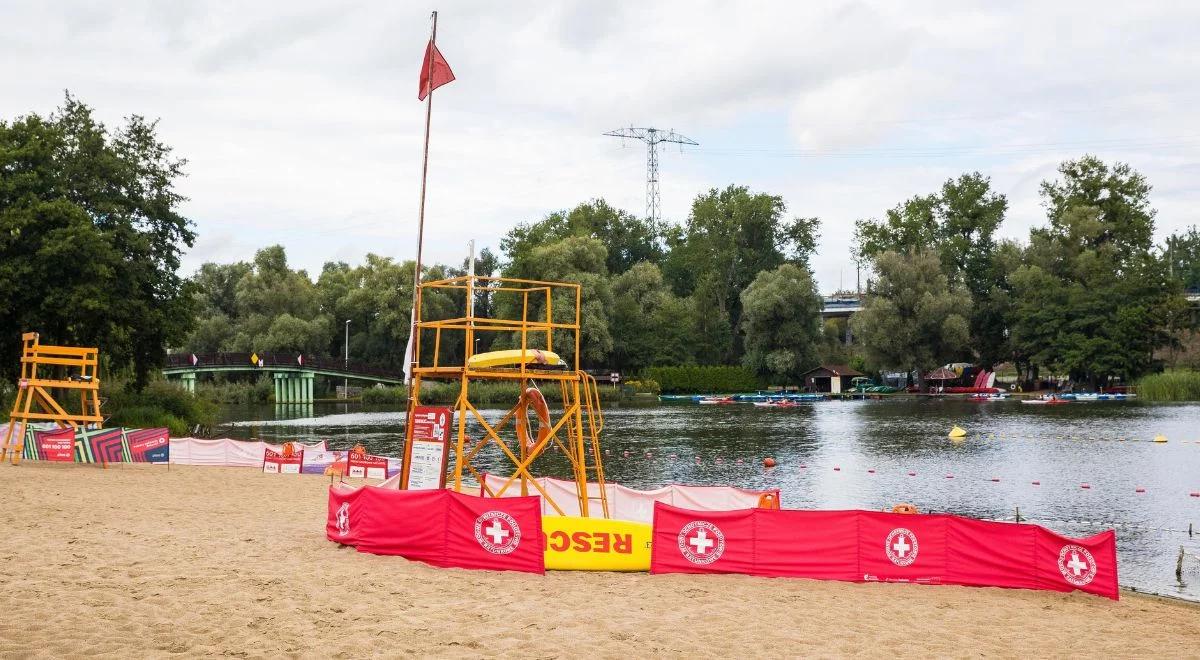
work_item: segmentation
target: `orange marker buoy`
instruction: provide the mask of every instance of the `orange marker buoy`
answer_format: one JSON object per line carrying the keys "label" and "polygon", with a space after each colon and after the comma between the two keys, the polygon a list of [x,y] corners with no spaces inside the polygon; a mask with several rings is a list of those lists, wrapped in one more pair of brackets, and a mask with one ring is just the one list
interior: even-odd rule
{"label": "orange marker buoy", "polygon": [[776,460],[771,457],[767,457],[763,459],[763,466],[769,468],[777,466]]}
{"label": "orange marker buoy", "polygon": [[908,503],[899,503],[892,508],[893,513],[909,515],[914,515],[919,513],[919,512],[916,506]]}

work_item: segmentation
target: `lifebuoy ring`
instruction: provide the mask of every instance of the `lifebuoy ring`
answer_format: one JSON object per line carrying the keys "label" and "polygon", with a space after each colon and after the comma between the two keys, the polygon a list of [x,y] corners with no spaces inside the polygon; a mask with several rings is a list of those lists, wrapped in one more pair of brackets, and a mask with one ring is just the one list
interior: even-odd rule
{"label": "lifebuoy ring", "polygon": [[907,503],[898,503],[892,509],[893,513],[909,515],[917,514],[920,512],[915,505]]}
{"label": "lifebuoy ring", "polygon": [[[547,403],[542,393],[535,387],[529,387],[523,393],[518,403],[516,415],[517,422],[516,426],[519,439],[526,448],[531,448],[541,443],[549,436],[551,428],[549,410]],[[539,424],[537,439],[535,441],[529,431],[529,409],[532,406],[537,417]]]}
{"label": "lifebuoy ring", "polygon": [[280,453],[283,458],[291,458],[295,456],[295,447],[294,443],[289,441],[284,443],[281,448],[281,452]]}
{"label": "lifebuoy ring", "polygon": [[775,493],[768,492],[761,494],[758,500],[758,508],[765,509],[780,509],[779,501]]}

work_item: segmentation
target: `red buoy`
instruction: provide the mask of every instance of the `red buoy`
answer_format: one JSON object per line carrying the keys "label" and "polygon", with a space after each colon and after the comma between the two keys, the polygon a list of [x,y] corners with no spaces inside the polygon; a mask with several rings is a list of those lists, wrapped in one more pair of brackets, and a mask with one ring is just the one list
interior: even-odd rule
{"label": "red buoy", "polygon": [[776,460],[771,457],[767,457],[763,459],[763,466],[769,468],[777,466]]}

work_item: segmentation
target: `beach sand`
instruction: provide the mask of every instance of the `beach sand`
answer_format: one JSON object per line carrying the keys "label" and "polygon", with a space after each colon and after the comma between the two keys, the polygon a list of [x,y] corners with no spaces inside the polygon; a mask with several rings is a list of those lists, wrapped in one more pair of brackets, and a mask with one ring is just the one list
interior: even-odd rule
{"label": "beach sand", "polygon": [[433,568],[399,558],[362,554],[324,539],[327,477],[264,475],[252,469],[131,465],[100,467],[25,463],[18,467],[1,464],[0,585],[0,653],[3,657],[101,655],[120,657],[191,655],[358,657],[370,655],[455,657],[686,656],[692,657],[899,656],[1133,656],[1200,657],[1200,607],[1129,594],[1117,602],[1088,595],[961,587],[842,583],[732,576],[652,576],[644,574],[554,573],[543,576]]}

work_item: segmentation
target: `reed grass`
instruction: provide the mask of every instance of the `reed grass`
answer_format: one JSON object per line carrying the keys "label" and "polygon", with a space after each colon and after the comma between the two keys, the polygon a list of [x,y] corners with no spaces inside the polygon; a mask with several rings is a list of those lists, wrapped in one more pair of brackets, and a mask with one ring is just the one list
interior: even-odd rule
{"label": "reed grass", "polygon": [[1143,377],[1136,382],[1136,392],[1139,399],[1147,401],[1200,401],[1200,372],[1189,370],[1175,370]]}

